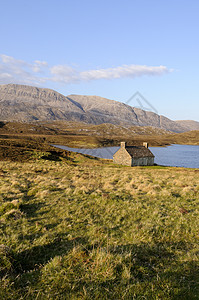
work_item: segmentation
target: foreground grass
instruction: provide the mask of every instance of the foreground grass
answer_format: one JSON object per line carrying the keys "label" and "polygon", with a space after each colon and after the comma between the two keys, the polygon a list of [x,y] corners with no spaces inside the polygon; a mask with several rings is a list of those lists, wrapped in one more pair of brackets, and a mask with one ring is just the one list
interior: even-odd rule
{"label": "foreground grass", "polygon": [[35,161],[25,163],[17,162],[0,162],[0,293],[0,299],[199,299],[199,208],[199,171],[192,169],[157,167],[138,167],[134,168],[117,166],[110,162],[87,158],[76,154],[72,160],[62,158],[57,161],[51,161],[43,155],[44,160],[38,156]]}

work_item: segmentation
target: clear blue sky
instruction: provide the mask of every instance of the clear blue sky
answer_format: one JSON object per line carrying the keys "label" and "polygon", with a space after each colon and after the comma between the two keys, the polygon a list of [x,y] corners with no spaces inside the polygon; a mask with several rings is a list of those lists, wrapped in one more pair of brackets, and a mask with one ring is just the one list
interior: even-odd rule
{"label": "clear blue sky", "polygon": [[[96,95],[124,102],[138,91],[155,107],[158,113],[166,116],[174,120],[187,119],[199,120],[199,73],[199,0],[161,0],[73,0],[0,0],[1,15],[0,22],[0,84],[13,83],[28,84],[55,89],[65,95],[74,94]],[[136,100],[132,100],[132,106],[137,105]]]}

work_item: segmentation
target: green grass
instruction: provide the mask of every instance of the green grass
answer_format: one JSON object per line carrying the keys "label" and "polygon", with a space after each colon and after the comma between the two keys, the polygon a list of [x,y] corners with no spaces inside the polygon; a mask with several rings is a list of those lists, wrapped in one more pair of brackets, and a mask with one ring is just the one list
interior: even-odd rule
{"label": "green grass", "polygon": [[192,169],[161,167],[122,167],[107,161],[89,158],[82,155],[75,155],[70,159],[48,160],[48,154],[41,154],[28,163],[0,161],[0,299],[199,299],[199,203],[199,171]]}

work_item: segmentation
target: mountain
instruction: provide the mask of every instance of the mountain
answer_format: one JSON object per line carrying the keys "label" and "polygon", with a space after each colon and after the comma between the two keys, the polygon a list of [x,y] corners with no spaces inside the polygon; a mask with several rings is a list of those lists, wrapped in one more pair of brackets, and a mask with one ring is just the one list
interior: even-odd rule
{"label": "mountain", "polygon": [[51,121],[56,120],[79,121],[91,124],[96,124],[109,123],[117,125],[130,126],[151,126],[175,132],[182,132],[194,129],[199,126],[199,122],[191,121],[173,121],[165,117],[149,111],[145,111],[141,109],[132,107],[126,104],[117,101],[111,100],[97,96],[90,96],[74,95],[64,96],[54,90],[14,84],[10,84],[6,85],[0,85],[0,121],[21,121],[25,122],[40,121]]}
{"label": "mountain", "polygon": [[96,96],[87,96],[75,95],[71,95],[67,97],[67,98],[81,105],[81,108],[86,112],[91,114],[101,122],[99,123],[109,123],[122,125],[127,124],[125,125],[147,126],[151,126],[159,128],[170,131],[179,132],[187,131],[182,126],[171,120],[165,117],[149,111],[145,111],[141,109],[132,107],[126,104],[116,101],[103,98]]}
{"label": "mountain", "polygon": [[91,120],[83,119],[87,117],[82,111],[79,107],[69,100],[64,96],[52,90],[20,85],[8,84],[10,85],[0,85],[0,118],[1,120],[29,122],[37,120],[59,120],[66,119],[91,122]]}
{"label": "mountain", "polygon": [[191,120],[178,120],[180,121],[175,121],[176,123],[180,125],[180,126],[185,128],[185,130],[199,130],[199,122]]}

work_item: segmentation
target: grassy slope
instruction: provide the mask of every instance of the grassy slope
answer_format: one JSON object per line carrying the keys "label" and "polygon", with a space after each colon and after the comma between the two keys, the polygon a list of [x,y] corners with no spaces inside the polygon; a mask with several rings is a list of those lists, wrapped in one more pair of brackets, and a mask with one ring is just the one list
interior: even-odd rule
{"label": "grassy slope", "polygon": [[119,145],[121,141],[125,140],[129,144],[142,144],[143,141],[148,141],[150,146],[161,146],[173,143],[182,144],[188,144],[199,145],[199,131],[194,131],[178,134],[170,133],[164,130],[150,127],[138,127],[125,128],[120,126],[116,126],[112,124],[90,125],[82,123],[67,122],[58,122],[29,124],[23,123],[10,122],[0,125],[0,137],[2,138],[22,140],[26,141],[31,139],[40,142],[44,139],[47,143],[61,144],[76,147],[98,147],[115,145]]}
{"label": "grassy slope", "polygon": [[132,168],[115,165],[111,162],[88,158],[81,155],[71,154],[66,158],[54,156],[36,151],[28,162],[14,162],[0,161],[0,279],[0,299],[198,299],[199,291],[199,266],[198,262],[199,244],[199,209],[199,170],[190,169],[161,167],[140,167]]}

